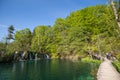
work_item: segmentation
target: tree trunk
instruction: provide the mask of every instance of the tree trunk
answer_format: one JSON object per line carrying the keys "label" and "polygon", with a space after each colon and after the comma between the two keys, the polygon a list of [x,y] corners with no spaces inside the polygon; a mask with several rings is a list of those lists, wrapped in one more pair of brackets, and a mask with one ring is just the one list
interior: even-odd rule
{"label": "tree trunk", "polygon": [[[117,11],[113,2],[113,0],[110,0],[110,3],[112,7],[116,21],[118,25],[120,31],[120,24],[119,17]],[[120,0],[119,0],[119,1],[120,1]]]}
{"label": "tree trunk", "polygon": [[120,0],[119,0],[118,4],[118,8],[120,11]]}

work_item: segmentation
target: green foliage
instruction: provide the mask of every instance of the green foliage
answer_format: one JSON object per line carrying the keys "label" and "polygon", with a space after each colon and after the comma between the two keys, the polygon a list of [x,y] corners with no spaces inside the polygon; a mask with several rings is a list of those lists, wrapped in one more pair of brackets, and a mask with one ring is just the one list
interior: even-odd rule
{"label": "green foliage", "polygon": [[120,62],[119,61],[115,61],[112,63],[115,68],[116,68],[119,73],[120,71]]}
{"label": "green foliage", "polygon": [[96,60],[91,59],[88,55],[87,57],[81,59],[82,62],[95,63],[100,64],[101,62],[102,61]]}
{"label": "green foliage", "polygon": [[2,42],[0,42],[0,51],[5,51],[6,49],[6,44]]}
{"label": "green foliage", "polygon": [[[72,42],[72,41],[79,45],[79,48],[82,53],[86,52],[90,52],[94,53],[97,52],[101,53],[103,52],[105,53],[112,50],[113,49],[115,49],[115,47],[112,47],[112,45],[117,42],[112,41],[115,40],[116,40],[116,36],[118,36],[117,27],[112,10],[109,6],[105,6],[97,5],[98,6],[93,6],[85,8],[86,9],[79,10],[75,12],[73,12],[66,18],[66,22],[70,23],[69,38],[71,44]],[[76,46],[75,51],[77,48]],[[83,50],[85,51],[82,51]]]}
{"label": "green foliage", "polygon": [[13,25],[12,25],[8,27],[8,34],[7,38],[8,40],[13,39],[14,39],[13,34],[14,34],[14,30],[15,30]]}
{"label": "green foliage", "polygon": [[47,26],[37,26],[34,30],[32,41],[31,48],[33,51],[43,53],[49,53],[50,52],[50,48],[53,36],[51,29],[51,27]]}
{"label": "green foliage", "polygon": [[15,47],[17,51],[29,51],[30,49],[31,41],[32,37],[32,33],[31,33],[30,29],[26,28],[27,29],[17,31],[15,35],[15,41],[12,43],[16,44]]}
{"label": "green foliage", "polygon": [[[117,23],[116,23],[114,15],[110,6],[108,5],[99,5],[95,6],[92,6],[70,13],[70,15],[65,18],[66,19],[60,18],[56,19],[55,23],[52,27],[48,26],[36,26],[32,34],[31,32],[28,28],[23,30],[17,31],[15,34],[15,39],[8,47],[10,48],[8,49],[11,53],[12,51],[10,50],[26,51],[30,51],[47,54],[51,55],[51,57],[55,58],[59,56],[79,55],[79,56],[83,57],[90,53],[94,54],[97,53],[104,55],[105,55],[106,52],[110,52],[111,51],[116,52],[116,51],[120,52],[119,47],[120,49],[120,40],[119,31],[117,27]],[[14,48],[11,48],[11,46],[14,46]]]}
{"label": "green foliage", "polygon": [[120,61],[120,54],[119,52],[116,56],[119,61]]}

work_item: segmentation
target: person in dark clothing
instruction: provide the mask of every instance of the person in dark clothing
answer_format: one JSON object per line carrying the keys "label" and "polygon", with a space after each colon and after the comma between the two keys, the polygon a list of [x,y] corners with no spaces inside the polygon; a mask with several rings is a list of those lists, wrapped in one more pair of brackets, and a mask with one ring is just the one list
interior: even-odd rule
{"label": "person in dark clothing", "polygon": [[106,58],[109,59],[110,59],[110,55],[111,57],[110,53],[106,53]]}

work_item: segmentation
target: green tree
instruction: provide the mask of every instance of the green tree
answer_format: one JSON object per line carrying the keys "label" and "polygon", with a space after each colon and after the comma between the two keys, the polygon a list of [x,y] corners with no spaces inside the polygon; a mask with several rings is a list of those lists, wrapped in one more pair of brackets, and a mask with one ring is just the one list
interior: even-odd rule
{"label": "green tree", "polygon": [[31,47],[33,51],[41,53],[50,53],[49,45],[53,42],[51,41],[53,37],[53,35],[51,31],[51,27],[47,26],[37,26],[34,30],[33,35]]}
{"label": "green tree", "polygon": [[17,45],[15,46],[17,51],[30,51],[31,50],[30,46],[31,44],[32,34],[30,30],[31,29],[25,28],[27,29],[20,30],[15,33],[15,39],[14,43]]}
{"label": "green tree", "polygon": [[12,24],[9,28],[8,26],[8,34],[7,38],[8,40],[13,39],[14,39],[13,33],[14,35],[14,30],[15,30],[13,25]]}

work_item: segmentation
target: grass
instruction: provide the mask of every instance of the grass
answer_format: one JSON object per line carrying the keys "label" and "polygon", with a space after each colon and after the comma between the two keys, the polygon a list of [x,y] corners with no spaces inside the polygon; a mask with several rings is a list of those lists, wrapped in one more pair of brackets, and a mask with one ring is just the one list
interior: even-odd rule
{"label": "grass", "polygon": [[115,61],[112,63],[113,65],[120,74],[120,62],[119,61]]}
{"label": "grass", "polygon": [[86,57],[81,59],[82,62],[95,63],[99,63],[100,65],[101,61],[99,60],[94,60],[89,57]]}

